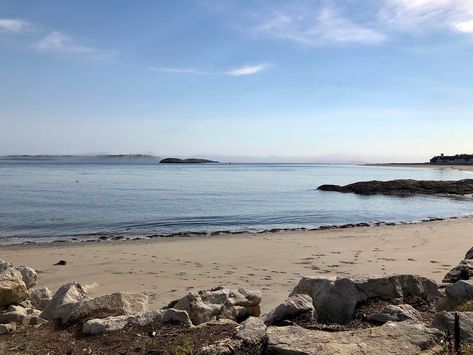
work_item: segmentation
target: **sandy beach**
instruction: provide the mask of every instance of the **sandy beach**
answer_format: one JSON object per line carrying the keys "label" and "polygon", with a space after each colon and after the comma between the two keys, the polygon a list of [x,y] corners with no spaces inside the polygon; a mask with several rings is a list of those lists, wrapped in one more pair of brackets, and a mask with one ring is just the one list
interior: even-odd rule
{"label": "sandy beach", "polygon": [[372,164],[366,164],[366,166],[392,167],[404,167],[421,168],[425,168],[448,169],[453,169],[462,171],[473,172],[473,165],[454,165],[446,164],[444,165],[440,164],[432,165],[434,164],[422,163],[374,163]]}
{"label": "sandy beach", "polygon": [[[157,309],[192,290],[209,289],[220,285],[230,287],[245,287],[261,290],[263,295],[262,310],[266,312],[285,299],[302,276],[311,275],[330,276],[358,276],[397,273],[414,273],[440,281],[446,272],[460,261],[473,243],[473,218],[456,219],[410,225],[382,226],[320,231],[271,233],[255,235],[250,234],[187,238],[161,238],[150,240],[81,243],[75,244],[58,243],[45,245],[1,246],[0,258],[18,265],[28,265],[40,271],[39,286],[46,286],[54,291],[64,283],[75,281],[85,284],[98,283],[91,295],[100,295],[117,291],[144,292],[150,296],[151,309]],[[67,260],[66,266],[53,266],[58,260]]]}

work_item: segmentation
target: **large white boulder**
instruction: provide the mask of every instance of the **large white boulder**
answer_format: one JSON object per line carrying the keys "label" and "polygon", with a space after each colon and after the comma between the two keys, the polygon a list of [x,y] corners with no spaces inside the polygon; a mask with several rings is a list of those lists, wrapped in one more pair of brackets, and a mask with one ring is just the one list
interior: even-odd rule
{"label": "large white boulder", "polygon": [[74,282],[63,285],[54,295],[51,300],[41,314],[41,317],[47,320],[56,322],[63,324],[68,321],[71,314],[78,308],[81,301],[89,298],[86,292],[80,284]]}
{"label": "large white boulder", "polygon": [[110,331],[120,330],[129,324],[144,326],[152,324],[181,323],[189,326],[193,326],[187,312],[181,310],[169,309],[161,310],[130,315],[118,316],[90,320],[84,323],[82,329],[83,334],[98,334]]}
{"label": "large white boulder", "polygon": [[136,294],[121,292],[120,292],[109,295],[105,295],[91,299],[85,299],[79,302],[78,306],[74,308],[69,317],[62,318],[64,323],[69,321],[71,322],[87,320],[93,318],[103,318],[111,316],[130,315],[128,314],[141,313],[147,311],[148,301],[148,297],[143,294]]}
{"label": "large white boulder", "polygon": [[2,267],[2,270],[0,270],[0,308],[12,304],[16,304],[26,299],[28,294],[26,285],[20,272],[15,269],[15,268],[7,266],[8,267]]}
{"label": "large white boulder", "polygon": [[354,318],[356,309],[359,304],[370,299],[381,299],[398,303],[403,303],[410,298],[421,298],[434,303],[440,296],[437,284],[433,281],[420,276],[410,275],[391,275],[393,276],[364,278],[360,279],[336,278],[304,277],[299,283],[290,295],[301,294],[307,294],[312,298],[318,320],[322,323],[336,323],[343,324],[349,322]]}
{"label": "large white boulder", "polygon": [[207,322],[218,319],[230,319],[239,322],[244,320],[251,316],[259,317],[260,313],[261,291],[256,291],[248,290],[244,288],[236,289],[228,289],[220,287],[215,289],[190,293],[181,299],[171,302],[168,307],[177,309],[184,310],[188,313],[194,325],[198,325]]}

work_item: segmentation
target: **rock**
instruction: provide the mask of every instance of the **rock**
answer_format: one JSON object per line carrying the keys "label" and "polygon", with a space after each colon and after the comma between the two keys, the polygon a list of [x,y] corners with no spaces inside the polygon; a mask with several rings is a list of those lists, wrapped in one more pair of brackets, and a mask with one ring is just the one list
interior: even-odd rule
{"label": "rock", "polygon": [[368,320],[380,324],[386,323],[390,321],[394,322],[407,321],[405,320],[414,321],[420,321],[420,316],[419,312],[414,309],[411,305],[405,304],[395,306],[397,305],[389,305],[384,308],[380,313],[374,314],[368,317]]}
{"label": "rock", "polygon": [[440,311],[446,311],[455,310],[459,306],[473,299],[473,280],[460,280],[452,284],[448,285],[445,289],[445,297],[441,298],[436,304],[436,309]]}
{"label": "rock", "polygon": [[473,194],[473,179],[467,179],[456,181],[442,181],[424,180],[398,179],[400,180],[382,181],[368,181],[358,182],[344,186],[334,185],[323,185],[318,187],[318,190],[327,191],[332,191],[346,193],[352,193],[364,195],[372,195],[376,194],[391,195],[400,195],[425,194],[431,195],[436,194],[445,194],[460,195]]}
{"label": "rock", "polygon": [[0,259],[0,272],[1,272],[6,269],[14,266],[10,263]]}
{"label": "rock", "polygon": [[6,312],[0,313],[0,324],[15,323],[19,325],[25,325],[30,324],[32,318],[39,317],[40,311],[30,308],[25,308],[18,306],[11,305]]}
{"label": "rock", "polygon": [[313,304],[312,298],[310,296],[303,294],[294,294],[281,304],[265,316],[263,318],[265,325],[280,325],[283,321],[288,320],[293,320],[298,319],[310,321],[314,321],[315,317],[315,310]]}
{"label": "rock", "polygon": [[197,352],[197,355],[235,355],[238,350],[243,346],[242,342],[239,340],[230,338],[226,338],[221,340],[214,344],[209,345],[204,347]]}
{"label": "rock", "polygon": [[460,280],[467,280],[473,277],[473,260],[467,259],[469,260],[464,260],[460,262],[457,266],[448,272],[442,281],[442,282],[447,283],[454,283]]}
{"label": "rock", "polygon": [[0,324],[0,335],[3,335],[11,333],[15,331],[16,329],[16,324],[12,323],[8,324]]}
{"label": "rock", "polygon": [[242,323],[237,327],[237,338],[238,338],[247,344],[252,345],[257,345],[261,344],[266,341],[267,336],[266,335],[266,331],[267,327],[261,318],[251,317]]}
{"label": "rock", "polygon": [[214,161],[205,159],[201,159],[191,158],[187,159],[171,158],[165,158],[160,161],[161,164],[190,164],[209,163],[218,163],[218,161]]}
{"label": "rock", "polygon": [[260,313],[261,292],[257,291],[252,291],[242,288],[235,290],[226,289],[221,287],[212,290],[195,292],[190,293],[181,299],[171,302],[168,307],[177,309],[184,310],[188,313],[194,325],[198,325],[216,319],[230,319],[239,322],[244,320],[251,316],[259,317]]}
{"label": "rock", "polygon": [[141,294],[135,294],[120,292],[109,295],[102,296],[91,299],[84,299],[79,302],[78,306],[74,308],[70,315],[63,317],[63,323],[87,320],[93,318],[103,318],[111,316],[116,316],[127,315],[137,313],[141,313],[147,311],[148,301],[148,296]]}
{"label": "rock", "polygon": [[454,332],[455,314],[456,313],[460,316],[460,336],[462,340],[467,341],[473,341],[473,312],[450,312],[443,311],[436,314],[432,321],[432,327],[439,329],[445,333],[449,332],[449,334],[453,336]]}
{"label": "rock", "polygon": [[37,285],[38,276],[35,270],[29,267],[25,266],[19,266],[14,268],[20,272],[27,288],[29,289]]}
{"label": "rock", "polygon": [[376,298],[398,303],[403,303],[404,300],[413,297],[418,297],[434,303],[440,296],[436,282],[423,277],[412,275],[394,275],[392,276],[358,279],[306,277],[302,278],[291,294],[307,294],[312,298],[314,307],[317,313],[317,319],[322,323],[331,323],[344,324],[350,321],[354,318],[356,309],[359,303],[369,299]]}
{"label": "rock", "polygon": [[51,300],[41,314],[41,317],[47,320],[56,322],[63,324],[67,321],[72,313],[78,308],[81,301],[89,298],[87,294],[80,284],[74,282],[62,286],[54,295]]}
{"label": "rock", "polygon": [[0,273],[0,308],[12,304],[16,304],[26,299],[27,295],[27,288],[25,283],[20,272],[15,269],[11,267],[5,267]]}
{"label": "rock", "polygon": [[98,334],[110,331],[120,330],[129,324],[144,326],[152,324],[180,323],[191,326],[192,324],[187,312],[181,310],[169,309],[163,310],[120,316],[89,320],[83,324],[82,330],[83,334]]}
{"label": "rock", "polygon": [[62,260],[58,261],[58,262],[53,265],[55,266],[64,266],[68,263],[64,260]]}
{"label": "rock", "polygon": [[44,288],[41,288],[30,291],[29,299],[34,307],[40,310],[42,310],[48,305],[52,298],[52,294],[50,290],[46,287],[42,287]]}
{"label": "rock", "polygon": [[466,254],[464,258],[465,259],[473,259],[473,246]]}
{"label": "rock", "polygon": [[416,324],[408,322],[388,322],[382,326],[360,330],[336,332],[312,331],[297,326],[279,327],[269,327],[267,331],[268,336],[267,355],[330,355],[334,354],[355,355],[372,355],[385,354],[416,355],[433,348],[439,343],[444,334],[438,330],[429,328],[422,324]]}

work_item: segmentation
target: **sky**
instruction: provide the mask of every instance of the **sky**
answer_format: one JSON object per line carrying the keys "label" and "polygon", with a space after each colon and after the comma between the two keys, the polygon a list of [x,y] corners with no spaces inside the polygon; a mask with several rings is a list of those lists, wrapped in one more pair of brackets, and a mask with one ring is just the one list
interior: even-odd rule
{"label": "sky", "polygon": [[435,154],[473,153],[473,0],[230,0],[68,0],[32,1],[0,0],[0,154],[152,154],[161,156],[212,157],[230,161],[347,162],[425,161]]}

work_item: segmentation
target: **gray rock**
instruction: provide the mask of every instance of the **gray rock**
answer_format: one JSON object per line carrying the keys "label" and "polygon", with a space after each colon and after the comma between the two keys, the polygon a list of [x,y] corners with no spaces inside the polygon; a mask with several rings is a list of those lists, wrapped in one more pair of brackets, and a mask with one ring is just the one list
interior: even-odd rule
{"label": "gray rock", "polygon": [[37,285],[38,276],[35,270],[29,267],[25,266],[19,266],[14,268],[20,272],[27,288],[29,289]]}
{"label": "gray rock", "polygon": [[16,304],[26,299],[27,295],[27,289],[26,285],[23,280],[21,273],[15,269],[11,267],[1,267],[3,268],[0,272],[0,308],[12,304]]}
{"label": "gray rock", "polygon": [[29,295],[29,299],[34,307],[40,310],[43,310],[48,305],[52,298],[52,294],[50,290],[46,287],[42,287],[44,288],[41,288],[30,291]]}
{"label": "gray rock", "polygon": [[244,320],[251,316],[259,317],[260,313],[261,292],[257,291],[251,291],[244,288],[237,289],[226,289],[221,287],[212,290],[195,292],[190,293],[181,299],[171,302],[168,307],[177,309],[184,310],[188,313],[194,325],[198,325],[210,321],[217,319],[230,319],[239,322]]}
{"label": "gray rock", "polygon": [[120,316],[89,320],[83,324],[82,330],[83,334],[96,334],[123,329],[126,325],[131,324],[143,326],[154,324],[176,323],[180,323],[191,326],[192,324],[187,312],[181,310],[169,309],[163,310]]}
{"label": "gray rock", "polygon": [[288,320],[301,319],[311,321],[315,320],[315,310],[313,304],[312,298],[310,296],[303,294],[294,294],[281,304],[279,305],[273,310],[263,317],[264,323],[267,325],[280,325],[283,321]]}
{"label": "gray rock", "polygon": [[471,248],[470,248],[468,252],[466,254],[464,258],[465,259],[473,259],[473,247]]}
{"label": "gray rock", "polygon": [[0,259],[0,272],[8,268],[9,268],[14,266],[10,263]]}
{"label": "gray rock", "polygon": [[405,304],[395,306],[397,305],[389,305],[384,308],[380,313],[374,314],[368,317],[369,320],[376,323],[382,324],[386,323],[390,321],[394,322],[407,321],[420,321],[420,316],[419,312],[414,309],[411,305]]}
{"label": "gray rock", "polygon": [[446,310],[447,311],[455,310],[458,306],[463,304],[473,299],[473,280],[460,280],[452,284],[448,285],[445,289],[445,296],[438,301],[436,305],[436,309],[440,311]]}
{"label": "gray rock", "polygon": [[82,299],[76,307],[72,308],[71,314],[63,317],[63,323],[70,322],[75,322],[81,320],[87,320],[93,318],[103,318],[111,316],[116,316],[127,315],[137,313],[142,313],[147,311],[148,301],[148,296],[141,294],[135,294],[120,292],[109,295],[105,295],[91,299]]}
{"label": "gray rock", "polygon": [[461,339],[465,341],[469,341],[473,340],[473,312],[449,312],[443,311],[435,315],[432,322],[432,327],[439,329],[447,333],[447,330],[452,336],[454,333],[455,313],[458,313],[460,320],[460,335]]}
{"label": "gray rock", "polygon": [[3,335],[11,333],[15,331],[16,329],[16,324],[12,323],[10,324],[0,324],[0,335]]}
{"label": "gray rock", "polygon": [[440,297],[437,284],[433,281],[420,276],[410,275],[395,275],[384,277],[377,277],[362,279],[334,278],[304,277],[299,283],[290,295],[301,294],[306,294],[311,297],[316,311],[318,320],[322,323],[334,323],[343,324],[349,322],[354,318],[357,305],[361,302],[374,298],[400,303],[411,297],[420,297],[432,302]]}
{"label": "gray rock", "polygon": [[460,280],[467,280],[473,277],[473,260],[469,259],[468,260],[464,260],[459,263],[458,265],[448,272],[442,281],[442,282],[447,283],[454,283]]}
{"label": "gray rock", "polygon": [[353,355],[372,355],[385,354],[416,355],[435,347],[444,335],[441,331],[429,328],[422,324],[416,324],[409,322],[388,322],[382,326],[360,330],[336,332],[328,332],[308,330],[297,326],[279,327],[269,327],[267,331],[268,336],[267,355],[330,355],[334,354]]}
{"label": "gray rock", "polygon": [[248,344],[253,345],[258,345],[264,343],[267,337],[266,332],[267,328],[262,319],[254,317],[251,317],[242,323],[237,327],[237,338]]}
{"label": "gray rock", "polygon": [[56,322],[63,324],[68,321],[70,316],[79,306],[81,301],[89,298],[87,294],[80,284],[74,282],[62,286],[54,295],[51,300],[41,314],[41,317],[47,320]]}

